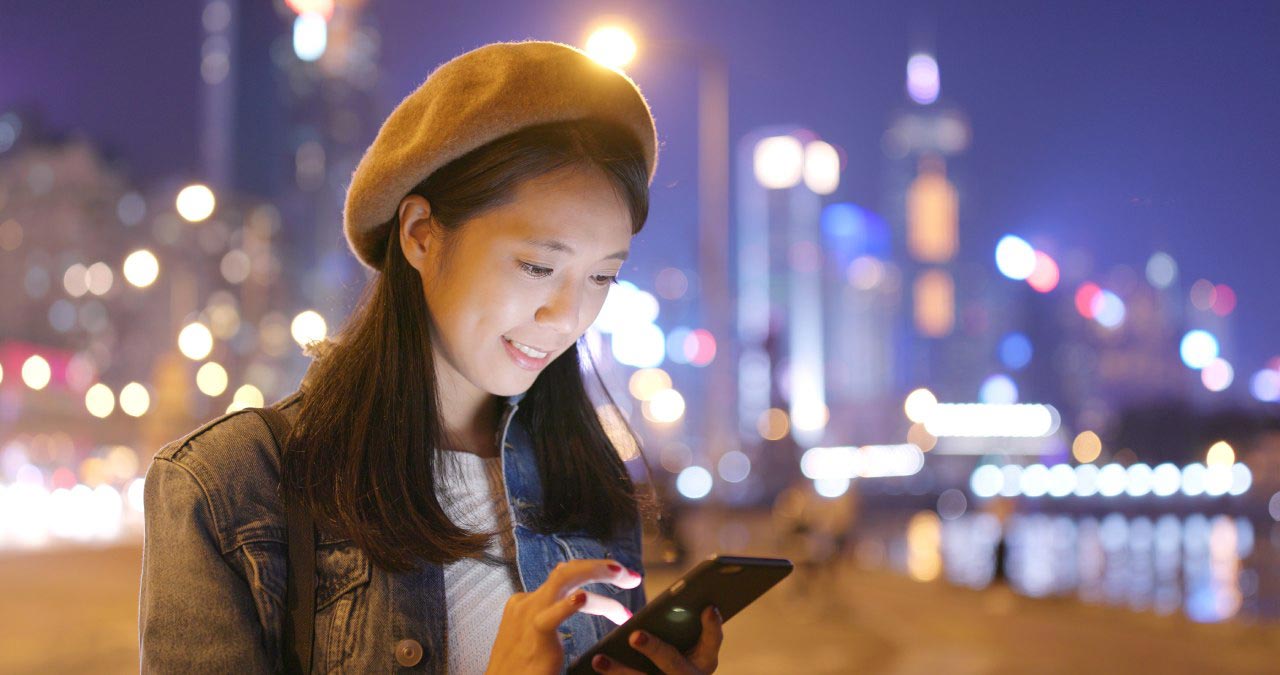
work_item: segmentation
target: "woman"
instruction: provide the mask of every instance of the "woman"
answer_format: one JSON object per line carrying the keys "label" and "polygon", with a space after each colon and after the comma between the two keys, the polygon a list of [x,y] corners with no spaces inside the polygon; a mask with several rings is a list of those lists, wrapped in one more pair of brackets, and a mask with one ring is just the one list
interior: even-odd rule
{"label": "woman", "polygon": [[[344,233],[358,259],[375,271],[360,305],[336,339],[320,345],[298,391],[276,405],[292,428],[281,456],[263,419],[250,411],[227,414],[159,451],[146,479],[146,527],[140,607],[141,658],[145,671],[277,671],[286,663],[285,600],[289,568],[283,503],[299,504],[317,525],[310,665],[315,671],[556,673],[643,605],[638,494],[586,395],[578,341],[597,315],[648,212],[648,188],[656,163],[656,136],[648,106],[632,81],[562,44],[527,42],[484,46],[441,66],[391,113],[353,175],[344,212]],[[699,644],[685,655],[650,635],[635,633],[630,643],[667,673],[714,671],[722,636],[719,616],[708,607]],[[634,672],[597,656],[596,672]]]}

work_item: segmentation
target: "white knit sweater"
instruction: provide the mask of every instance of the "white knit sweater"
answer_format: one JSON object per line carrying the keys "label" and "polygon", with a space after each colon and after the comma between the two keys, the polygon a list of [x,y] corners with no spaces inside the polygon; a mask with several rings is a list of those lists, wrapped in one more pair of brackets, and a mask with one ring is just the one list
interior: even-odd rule
{"label": "white knit sweater", "polygon": [[445,451],[440,473],[442,479],[437,488],[441,502],[450,519],[469,530],[500,533],[490,543],[489,552],[510,562],[504,565],[492,565],[480,560],[464,559],[446,565],[443,570],[447,611],[448,671],[450,675],[478,675],[485,672],[506,601],[522,588],[515,565],[515,542],[507,503],[500,458],[484,458],[468,452]]}

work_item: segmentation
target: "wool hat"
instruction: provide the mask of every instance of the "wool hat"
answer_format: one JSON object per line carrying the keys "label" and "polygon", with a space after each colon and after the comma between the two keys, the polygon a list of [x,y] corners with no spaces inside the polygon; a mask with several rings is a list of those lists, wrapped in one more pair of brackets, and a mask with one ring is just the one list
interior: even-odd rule
{"label": "wool hat", "polygon": [[657,163],[657,133],[649,106],[634,81],[620,72],[602,65],[574,47],[554,42],[529,41],[490,44],[462,54],[438,67],[391,112],[354,170],[345,199],[343,225],[348,245],[362,263],[376,271],[381,265],[389,231],[382,227],[394,217],[401,199],[434,171],[469,152],[520,129],[541,124],[591,118],[614,122],[633,133],[643,150],[651,183]]}

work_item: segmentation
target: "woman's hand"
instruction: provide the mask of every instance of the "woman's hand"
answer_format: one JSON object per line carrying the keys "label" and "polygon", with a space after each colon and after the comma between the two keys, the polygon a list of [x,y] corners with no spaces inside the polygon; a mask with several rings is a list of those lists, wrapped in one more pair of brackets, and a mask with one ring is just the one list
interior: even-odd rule
{"label": "woman's hand", "polygon": [[[722,619],[717,609],[713,607],[706,607],[701,616],[702,630],[698,643],[688,652],[684,654],[647,632],[637,630],[629,636],[628,643],[651,661],[667,675],[703,675],[714,672],[718,665],[718,654],[723,640]],[[644,675],[638,671],[613,661],[599,653],[592,661],[592,668],[599,673]]]}
{"label": "woman's hand", "polygon": [[506,604],[486,672],[492,675],[515,673],[536,675],[561,673],[563,666],[563,646],[557,632],[558,626],[577,611],[603,616],[620,625],[632,615],[619,601],[580,589],[585,584],[598,582],[609,583],[628,589],[639,586],[642,577],[610,559],[587,559],[562,562],[554,568],[543,585],[534,591],[513,594]]}

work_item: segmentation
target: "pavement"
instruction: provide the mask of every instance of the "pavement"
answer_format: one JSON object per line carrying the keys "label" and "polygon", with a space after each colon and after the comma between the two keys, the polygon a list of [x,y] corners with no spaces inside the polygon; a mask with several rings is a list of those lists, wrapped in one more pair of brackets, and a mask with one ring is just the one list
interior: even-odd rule
{"label": "pavement", "polygon": [[[1163,616],[1065,599],[1029,599],[999,587],[979,591],[951,586],[942,581],[920,582],[888,571],[862,569],[851,561],[819,570],[800,569],[728,623],[719,672],[740,675],[885,673],[891,675],[1041,673],[1274,673],[1280,660],[1280,624],[1253,624],[1241,619],[1219,624],[1196,624],[1180,616]],[[4,599],[0,635],[0,673],[137,673],[136,602],[140,547],[133,543],[99,548],[76,547],[36,552],[0,552],[0,598]],[[744,525],[731,516],[732,551],[745,554],[769,555],[767,538],[748,534],[759,531],[759,523]],[[686,526],[696,542],[724,542],[711,534],[724,531],[724,516],[709,516]],[[650,568],[647,581],[650,597],[657,594],[697,560],[695,556],[682,567]]]}

